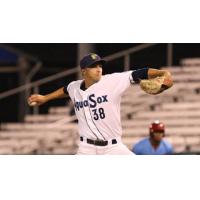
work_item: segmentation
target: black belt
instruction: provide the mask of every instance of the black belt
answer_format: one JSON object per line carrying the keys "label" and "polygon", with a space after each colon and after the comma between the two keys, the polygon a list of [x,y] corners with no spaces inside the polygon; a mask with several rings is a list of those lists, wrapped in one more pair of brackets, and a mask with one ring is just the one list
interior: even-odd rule
{"label": "black belt", "polygon": [[[95,140],[89,139],[87,137],[86,141],[88,144],[92,144],[98,146],[107,146],[108,145],[108,141],[101,140],[99,139]],[[116,139],[112,139],[112,144],[117,144],[117,140]],[[80,141],[83,141],[83,137],[80,137]]]}

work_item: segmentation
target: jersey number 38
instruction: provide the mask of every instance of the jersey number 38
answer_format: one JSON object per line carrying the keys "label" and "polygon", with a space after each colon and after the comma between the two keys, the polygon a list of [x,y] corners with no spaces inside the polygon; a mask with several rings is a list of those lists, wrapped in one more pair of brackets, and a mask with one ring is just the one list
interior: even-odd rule
{"label": "jersey number 38", "polygon": [[94,116],[94,120],[98,120],[99,118],[104,119],[105,117],[104,109],[102,108],[98,108],[100,109],[93,109],[92,111]]}

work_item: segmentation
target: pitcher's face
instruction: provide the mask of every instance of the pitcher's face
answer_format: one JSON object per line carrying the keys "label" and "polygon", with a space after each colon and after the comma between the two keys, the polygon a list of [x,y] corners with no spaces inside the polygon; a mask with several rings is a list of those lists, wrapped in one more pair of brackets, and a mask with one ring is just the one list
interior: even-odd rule
{"label": "pitcher's face", "polygon": [[82,69],[82,73],[84,78],[87,79],[91,80],[93,82],[97,82],[101,79],[102,73],[102,64],[98,63],[97,63],[93,65],[84,69]]}

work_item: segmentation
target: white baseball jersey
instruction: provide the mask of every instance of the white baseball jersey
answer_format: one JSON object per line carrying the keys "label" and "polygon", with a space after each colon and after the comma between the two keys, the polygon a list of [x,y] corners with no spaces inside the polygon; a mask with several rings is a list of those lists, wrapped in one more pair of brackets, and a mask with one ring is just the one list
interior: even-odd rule
{"label": "white baseball jersey", "polygon": [[67,87],[68,93],[74,104],[76,115],[78,119],[78,127],[80,136],[92,139],[96,139],[109,140],[114,138],[121,137],[122,133],[120,114],[120,107],[121,97],[125,90],[130,86],[133,81],[131,75],[132,71],[128,71],[128,72],[108,74],[101,77],[100,81],[92,85],[84,91],[80,87],[83,80],[74,81],[70,83]]}

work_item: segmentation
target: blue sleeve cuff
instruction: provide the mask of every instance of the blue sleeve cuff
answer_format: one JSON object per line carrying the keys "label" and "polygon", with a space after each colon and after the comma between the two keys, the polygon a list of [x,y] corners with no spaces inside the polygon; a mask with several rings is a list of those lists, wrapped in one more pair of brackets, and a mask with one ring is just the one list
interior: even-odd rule
{"label": "blue sleeve cuff", "polygon": [[135,83],[139,83],[140,81],[140,80],[144,79],[148,79],[148,70],[150,69],[146,68],[141,68],[143,69],[139,69],[132,72],[132,76],[133,80]]}

